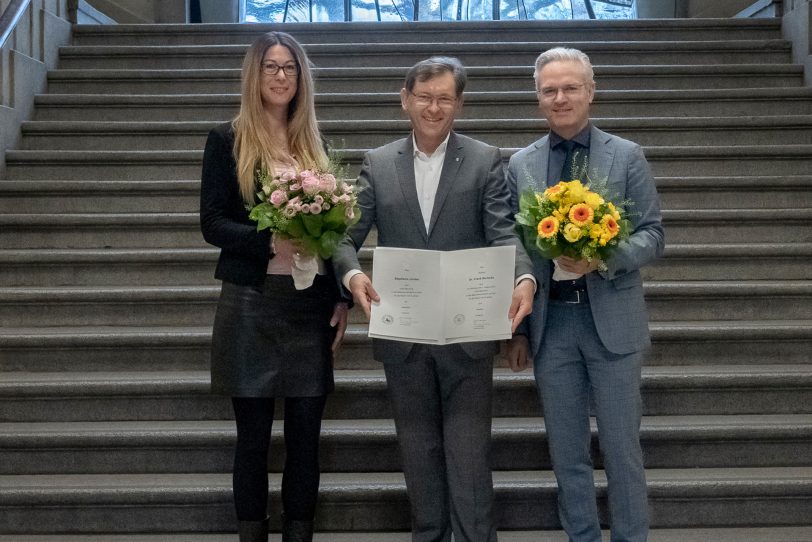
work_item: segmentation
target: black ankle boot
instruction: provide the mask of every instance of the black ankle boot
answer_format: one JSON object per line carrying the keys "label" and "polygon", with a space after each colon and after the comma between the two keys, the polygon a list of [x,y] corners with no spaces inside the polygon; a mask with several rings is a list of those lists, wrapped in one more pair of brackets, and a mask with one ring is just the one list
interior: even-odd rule
{"label": "black ankle boot", "polygon": [[240,542],[268,542],[269,525],[269,521],[267,517],[265,520],[259,521],[239,521],[238,524]]}
{"label": "black ankle boot", "polygon": [[312,542],[314,527],[313,521],[290,520],[283,515],[282,542]]}

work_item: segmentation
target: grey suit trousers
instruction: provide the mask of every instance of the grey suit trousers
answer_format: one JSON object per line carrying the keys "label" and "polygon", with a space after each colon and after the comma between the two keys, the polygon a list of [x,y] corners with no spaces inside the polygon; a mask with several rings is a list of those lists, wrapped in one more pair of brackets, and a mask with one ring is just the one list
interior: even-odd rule
{"label": "grey suit trousers", "polygon": [[493,542],[497,540],[492,511],[493,493],[490,458],[492,385],[492,358],[470,359],[457,345],[443,346],[416,345],[405,361],[384,363],[384,367],[401,450],[403,466],[412,515],[412,540],[416,542],[449,542],[453,531],[455,542]]}
{"label": "grey suit trousers", "polygon": [[550,300],[544,341],[534,361],[534,371],[543,406],[545,423],[554,472],[558,483],[559,516],[571,542],[601,542],[601,536],[590,453],[590,403],[594,403],[599,439],[608,485],[608,499],[612,542],[646,542],[648,534],[647,488],[639,433],[642,411],[640,388],[642,353],[614,354],[605,348],[598,337],[589,304],[568,304]]}

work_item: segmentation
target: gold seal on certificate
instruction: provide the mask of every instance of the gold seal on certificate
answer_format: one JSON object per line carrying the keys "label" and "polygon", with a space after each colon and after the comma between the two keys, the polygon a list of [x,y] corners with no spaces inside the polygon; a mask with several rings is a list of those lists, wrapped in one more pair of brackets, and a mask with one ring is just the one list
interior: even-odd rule
{"label": "gold seal on certificate", "polygon": [[454,343],[508,339],[511,335],[511,324],[508,315],[514,283],[515,246],[501,246],[453,251],[436,251],[387,247],[375,248],[373,263],[373,285],[382,300],[372,305],[369,329],[369,337],[438,345]]}

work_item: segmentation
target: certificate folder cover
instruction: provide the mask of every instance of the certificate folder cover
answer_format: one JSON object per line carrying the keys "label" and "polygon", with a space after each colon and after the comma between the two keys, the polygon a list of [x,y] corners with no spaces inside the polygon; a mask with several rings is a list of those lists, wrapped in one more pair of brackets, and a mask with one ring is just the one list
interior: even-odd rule
{"label": "certificate folder cover", "polygon": [[515,246],[500,246],[453,251],[438,251],[385,247],[375,248],[373,260],[373,285],[382,300],[372,306],[369,330],[369,337],[438,345],[455,343],[506,339],[511,337],[508,315],[514,283]]}

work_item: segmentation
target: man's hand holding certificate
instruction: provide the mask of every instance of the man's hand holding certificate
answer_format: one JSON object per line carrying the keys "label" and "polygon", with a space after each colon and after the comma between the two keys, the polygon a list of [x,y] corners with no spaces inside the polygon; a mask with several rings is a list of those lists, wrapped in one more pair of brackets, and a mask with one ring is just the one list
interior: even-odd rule
{"label": "man's hand holding certificate", "polygon": [[513,289],[515,249],[512,245],[454,251],[434,251],[385,247],[375,248],[373,264],[373,285],[380,298],[380,302],[372,304],[369,329],[369,337],[439,345],[454,343],[506,339],[511,337],[511,322],[508,317]]}

